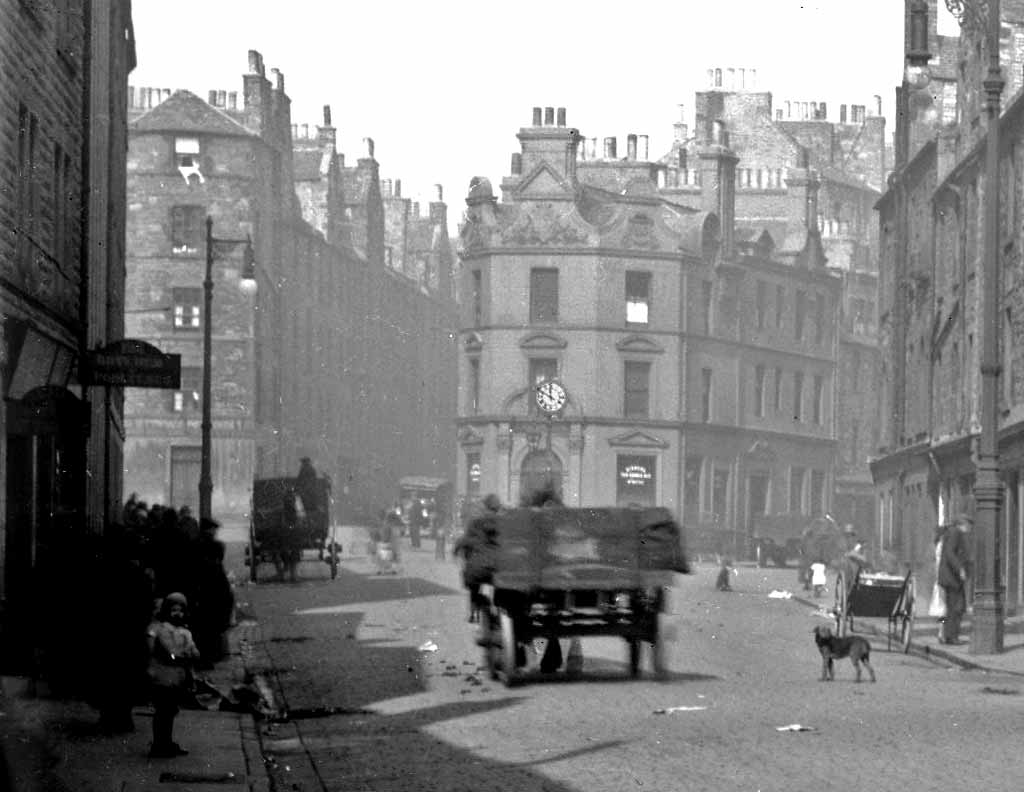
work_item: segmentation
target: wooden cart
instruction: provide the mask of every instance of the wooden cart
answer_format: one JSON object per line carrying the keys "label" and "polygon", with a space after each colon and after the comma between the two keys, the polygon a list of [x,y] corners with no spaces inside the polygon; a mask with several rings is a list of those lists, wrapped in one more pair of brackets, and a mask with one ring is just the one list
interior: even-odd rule
{"label": "wooden cart", "polygon": [[833,610],[837,624],[838,635],[843,636],[854,631],[854,618],[887,618],[887,647],[890,651],[894,642],[907,653],[910,646],[914,619],[915,597],[915,586],[913,574],[909,572],[904,576],[879,573],[857,572],[850,581],[850,571],[841,571],[838,577],[835,588],[835,606]]}
{"label": "wooden cart", "polygon": [[329,563],[331,579],[337,576],[339,547],[331,531],[330,508],[330,480],[324,476],[316,480],[314,504],[296,506],[297,483],[294,477],[254,480],[250,524],[250,533],[245,562],[250,568],[250,580],[257,583],[259,567],[263,563],[273,563],[279,578],[283,578],[287,570],[294,577],[297,564],[302,560],[306,550],[316,550],[318,559]]}
{"label": "wooden cart", "polygon": [[642,645],[649,645],[652,670],[659,675],[665,671],[658,618],[664,606],[664,587],[671,583],[674,572],[688,572],[681,530],[667,510],[626,508],[591,509],[549,508],[513,510],[491,519],[490,543],[473,550],[493,564],[492,582],[483,598],[479,642],[484,647],[484,661],[492,677],[510,686],[526,678],[528,649],[535,639],[581,638],[587,636],[620,636],[627,643],[630,674],[635,677],[640,673]]}

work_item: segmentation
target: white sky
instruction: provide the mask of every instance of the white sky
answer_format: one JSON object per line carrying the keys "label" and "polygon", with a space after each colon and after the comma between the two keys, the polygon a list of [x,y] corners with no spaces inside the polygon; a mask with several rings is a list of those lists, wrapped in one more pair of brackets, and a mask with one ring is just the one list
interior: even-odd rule
{"label": "white sky", "polygon": [[[442,183],[453,220],[461,216],[471,176],[489,176],[496,188],[509,169],[509,154],[520,149],[514,134],[530,122],[533,106],[567,107],[567,123],[588,137],[618,136],[624,153],[626,133],[649,134],[651,159],[667,152],[682,103],[692,130],[694,92],[705,87],[708,66],[757,68],[759,89],[773,92],[774,100],[828,101],[830,119],[837,119],[839,103],[873,105],[873,95],[881,95],[891,137],[895,88],[902,78],[903,0],[711,0],[653,0],[570,2],[554,0],[518,0],[510,3],[481,0],[292,0],[280,3],[248,0],[137,0],[132,4],[139,64],[129,80],[135,86],[189,89],[205,99],[210,89],[241,92],[249,48],[262,52],[267,73],[278,67],[292,102],[292,123],[316,125],[322,118],[322,105],[329,104],[348,163],[363,153],[362,138],[373,137],[382,177],[402,179],[404,196],[429,201],[433,184]],[[955,32],[955,24],[940,18],[940,32]]]}

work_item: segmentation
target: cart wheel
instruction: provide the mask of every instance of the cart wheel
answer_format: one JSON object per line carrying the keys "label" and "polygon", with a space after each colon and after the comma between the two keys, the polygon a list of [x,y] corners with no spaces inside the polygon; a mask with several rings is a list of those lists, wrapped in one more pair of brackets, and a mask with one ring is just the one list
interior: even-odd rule
{"label": "cart wheel", "polygon": [[494,615],[490,607],[480,609],[480,637],[479,641],[483,647],[483,656],[484,664],[491,680],[499,680],[499,670],[501,662],[500,655],[500,647],[496,645],[496,627]]}
{"label": "cart wheel", "polygon": [[847,599],[845,575],[840,571],[835,583],[834,604],[833,612],[836,622],[836,635],[843,638],[847,633],[848,622],[847,615]]}
{"label": "cart wheel", "polygon": [[499,616],[501,640],[500,648],[494,649],[495,653],[500,652],[500,668],[498,676],[506,687],[511,687],[517,683],[519,678],[516,662],[516,638],[513,620],[510,614],[503,608],[499,610]]}
{"label": "cart wheel", "polygon": [[627,641],[629,653],[629,667],[631,678],[638,678],[640,675],[641,643],[638,638],[628,638]]}

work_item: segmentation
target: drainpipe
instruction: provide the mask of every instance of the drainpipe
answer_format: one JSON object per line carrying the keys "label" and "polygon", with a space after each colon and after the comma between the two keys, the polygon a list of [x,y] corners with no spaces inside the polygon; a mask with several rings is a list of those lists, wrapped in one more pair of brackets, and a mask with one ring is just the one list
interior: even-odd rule
{"label": "drainpipe", "polygon": [[[91,184],[90,133],[92,126],[91,100],[92,42],[92,2],[89,0],[83,4],[83,30],[82,71],[83,79],[81,112],[84,135],[81,145],[80,227],[79,262],[79,326],[78,330],[79,352],[78,370],[80,381],[88,366],[89,288],[89,261],[90,257],[89,236]],[[83,440],[86,444],[84,459],[86,466],[90,463],[88,441],[91,425],[90,386],[83,385],[82,392],[87,417],[86,434]],[[84,475],[82,482],[82,491],[79,496],[85,508],[84,519],[89,520],[89,475]],[[104,471],[104,487],[108,486],[109,478],[108,471]]]}

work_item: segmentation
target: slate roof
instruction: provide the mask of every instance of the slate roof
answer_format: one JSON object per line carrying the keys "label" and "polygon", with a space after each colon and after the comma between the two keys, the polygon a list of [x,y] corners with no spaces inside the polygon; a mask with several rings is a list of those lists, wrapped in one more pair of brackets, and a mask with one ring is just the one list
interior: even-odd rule
{"label": "slate roof", "polygon": [[240,123],[223,111],[214,107],[194,94],[186,90],[178,90],[163,102],[143,114],[130,123],[130,130],[142,132],[175,132],[241,136],[250,137],[255,136]]}
{"label": "slate roof", "polygon": [[323,175],[321,169],[324,153],[318,149],[308,150],[293,150],[293,158],[294,180],[299,181],[319,181]]}

